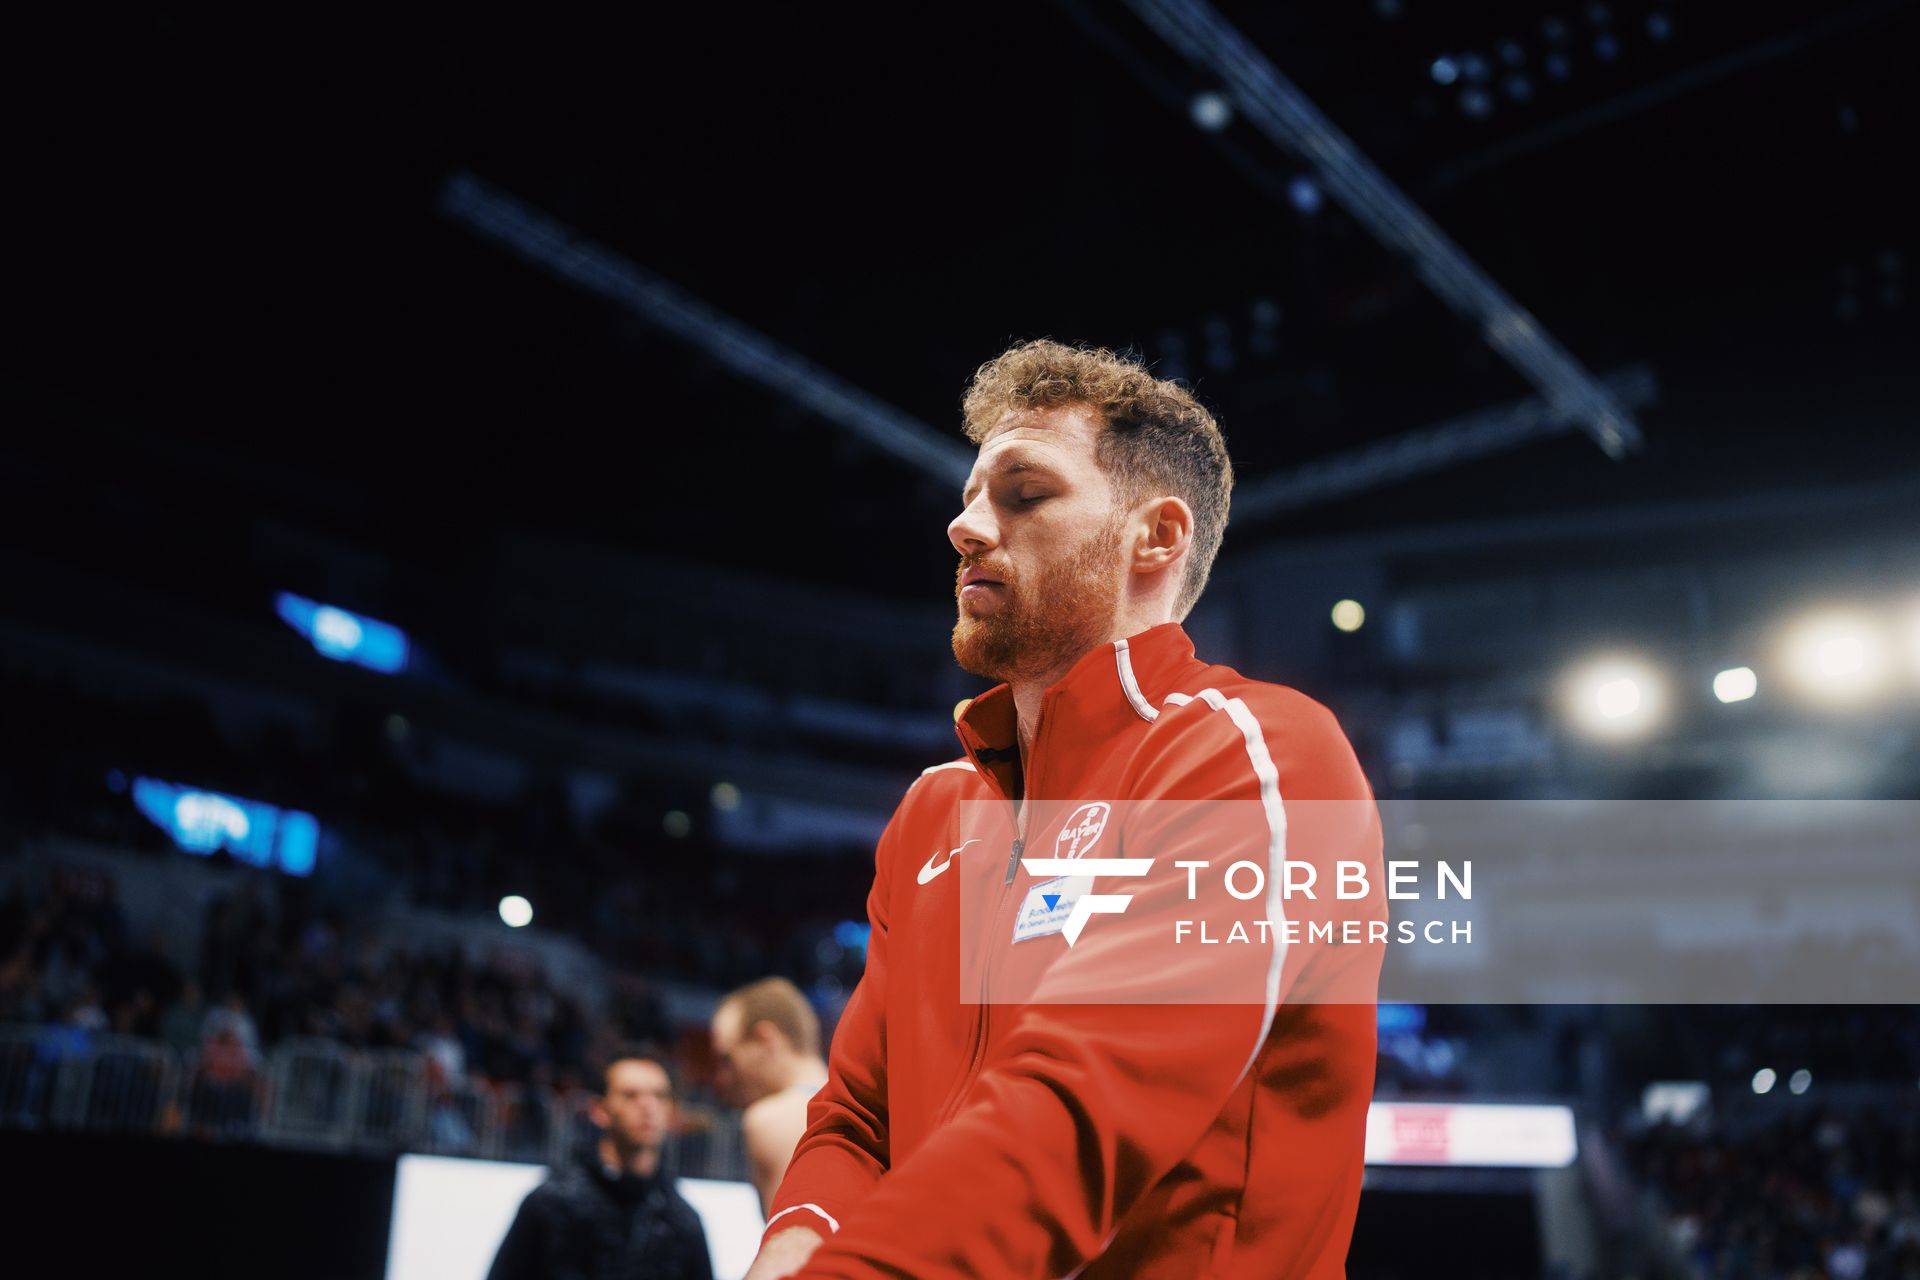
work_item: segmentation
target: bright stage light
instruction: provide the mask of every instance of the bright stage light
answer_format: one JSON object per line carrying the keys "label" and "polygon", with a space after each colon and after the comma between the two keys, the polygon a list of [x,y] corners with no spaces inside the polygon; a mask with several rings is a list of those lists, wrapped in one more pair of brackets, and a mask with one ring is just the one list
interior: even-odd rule
{"label": "bright stage light", "polygon": [[1664,716],[1666,705],[1665,682],[1651,665],[1638,659],[1623,656],[1598,659],[1575,671],[1566,684],[1566,694],[1570,716],[1581,729],[1596,737],[1622,739],[1640,736],[1652,730]]}
{"label": "bright stage light", "polygon": [[1910,675],[1920,678],[1920,601],[1910,602],[1903,612],[1899,623],[1900,645]]}
{"label": "bright stage light", "polygon": [[1289,201],[1298,213],[1304,217],[1310,217],[1318,213],[1323,203],[1323,196],[1319,186],[1313,179],[1304,175],[1293,177],[1289,184],[1288,189]]}
{"label": "bright stage light", "polygon": [[223,850],[239,862],[258,867],[275,867],[290,875],[308,876],[315,870],[320,826],[312,814],[281,808],[252,799],[190,787],[164,780],[137,776],[131,780],[132,799],[139,812],[166,832],[182,851],[206,857]]}
{"label": "bright stage light", "polygon": [[1225,96],[1217,92],[1207,91],[1195,95],[1190,104],[1191,117],[1195,125],[1204,131],[1217,132],[1225,129],[1231,122],[1233,113],[1231,104]]}
{"label": "bright stage light", "polygon": [[1757,1095],[1764,1095],[1771,1091],[1777,1081],[1777,1073],[1771,1068],[1760,1068],[1752,1078],[1752,1090]]}
{"label": "bright stage light", "polygon": [[352,663],[387,675],[405,671],[409,661],[410,642],[404,631],[391,624],[282,591],[275,596],[275,610],[284,622],[307,638],[317,652],[331,660]]}
{"label": "bright stage light", "polygon": [[1837,609],[1812,614],[1789,626],[1782,643],[1784,672],[1796,689],[1811,699],[1835,705],[1855,704],[1881,690],[1887,681],[1890,646],[1884,628],[1863,611]]}
{"label": "bright stage light", "polygon": [[1732,703],[1751,699],[1757,693],[1757,675],[1751,668],[1742,666],[1723,670],[1715,675],[1712,686],[1716,698],[1723,703]]}
{"label": "bright stage light", "polygon": [[1334,626],[1341,631],[1350,633],[1358,630],[1365,623],[1365,609],[1359,602],[1351,599],[1342,599],[1333,606],[1331,612],[1331,619]]}
{"label": "bright stage light", "polygon": [[533,909],[527,898],[517,895],[509,895],[501,899],[498,909],[501,920],[511,928],[522,928],[529,924],[533,917]]}

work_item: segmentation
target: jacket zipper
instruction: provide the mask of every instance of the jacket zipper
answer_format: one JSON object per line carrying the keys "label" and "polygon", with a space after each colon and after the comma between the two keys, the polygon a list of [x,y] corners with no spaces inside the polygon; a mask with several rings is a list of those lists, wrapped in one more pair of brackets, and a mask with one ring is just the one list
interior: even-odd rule
{"label": "jacket zipper", "polygon": [[[991,916],[996,929],[1007,900],[1009,887],[1013,885],[1026,844],[1025,837],[1031,814],[1031,801],[1037,790],[1033,783],[1044,737],[1051,719],[1044,713],[1053,696],[1050,691],[1043,699],[1040,720],[1027,767],[1023,771],[1023,798],[1015,812],[1017,835],[1012,843],[1002,885]],[[973,1041],[967,1065],[936,1121],[943,1124],[957,1108],[966,1086],[975,1076],[983,1059],[987,1036],[988,994],[994,945],[990,942],[982,960],[982,971]]]}

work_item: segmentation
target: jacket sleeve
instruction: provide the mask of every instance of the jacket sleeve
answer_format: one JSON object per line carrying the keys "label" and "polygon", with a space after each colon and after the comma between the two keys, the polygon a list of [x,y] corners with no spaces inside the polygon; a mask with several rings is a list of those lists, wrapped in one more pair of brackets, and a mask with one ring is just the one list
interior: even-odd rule
{"label": "jacket sleeve", "polygon": [[830,1048],[827,1081],[809,1102],[807,1125],[770,1205],[766,1235],[795,1226],[807,1226],[829,1236],[877,1183],[890,1165],[890,1137],[887,1098],[886,1022],[891,868],[905,801],[884,830],[876,848],[876,872],[866,901],[870,930],[864,971],[840,1017]]}
{"label": "jacket sleeve", "polygon": [[[873,1189],[799,1272],[802,1277],[1064,1276],[1100,1254],[1130,1210],[1192,1148],[1240,1088],[1272,1024],[1284,954],[1278,934],[1269,946],[1185,948],[1186,963],[1243,967],[1243,972],[1218,976],[1265,995],[1223,1003],[1020,1003],[993,1011],[1010,1021],[951,1121]],[[1275,848],[1284,861],[1285,815],[1279,811],[1286,793],[1373,803],[1352,751],[1330,712],[1284,689],[1267,725],[1236,698],[1166,707],[1123,786],[1125,797],[1242,802],[1228,807],[1257,824],[1255,851],[1195,833],[1183,848],[1179,829],[1162,829],[1156,854],[1206,862],[1216,883],[1230,862]],[[1060,976],[1071,992],[1092,970],[1157,982],[1128,951],[1130,934],[1102,916],[1050,965],[1046,982]],[[1150,919],[1179,914],[1188,897],[1184,872],[1143,878],[1128,909]],[[1367,835],[1378,840],[1377,813]]]}

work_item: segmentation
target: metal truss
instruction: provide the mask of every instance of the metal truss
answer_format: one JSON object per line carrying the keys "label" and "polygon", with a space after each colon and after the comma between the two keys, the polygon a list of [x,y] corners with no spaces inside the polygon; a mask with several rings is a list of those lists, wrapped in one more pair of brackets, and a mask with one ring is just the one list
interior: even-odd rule
{"label": "metal truss", "polygon": [[1552,419],[1570,421],[1591,436],[1610,457],[1618,458],[1639,447],[1643,438],[1628,408],[1440,230],[1392,181],[1253,45],[1203,0],[1126,0],[1129,7],[1155,33],[1191,63],[1219,78],[1241,113],[1273,143],[1305,160],[1331,195],[1384,246],[1407,257],[1422,280],[1455,312],[1477,324],[1487,342],[1538,390]]}
{"label": "metal truss", "polygon": [[[1569,413],[1538,397],[1530,397],[1504,406],[1483,410],[1339,455],[1332,456],[1240,488],[1232,500],[1235,520],[1250,520],[1309,507],[1514,448],[1523,443],[1576,428]],[[1655,400],[1657,387],[1650,368],[1637,364],[1609,375],[1601,385],[1612,398],[1630,408],[1641,408]]]}
{"label": "metal truss", "polygon": [[647,270],[471,174],[455,174],[442,187],[439,204],[441,214],[591,292],[620,305],[648,324],[688,342],[722,365],[809,410],[957,490],[971,470],[972,453],[928,425],[873,396]]}

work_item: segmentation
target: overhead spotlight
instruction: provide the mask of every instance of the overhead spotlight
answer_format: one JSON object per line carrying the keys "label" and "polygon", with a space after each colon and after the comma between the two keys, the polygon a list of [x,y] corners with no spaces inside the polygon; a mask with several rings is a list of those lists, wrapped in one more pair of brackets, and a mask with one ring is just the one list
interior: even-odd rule
{"label": "overhead spotlight", "polygon": [[1204,91],[1193,96],[1190,106],[1190,113],[1194,124],[1203,131],[1216,132],[1223,130],[1231,123],[1233,112],[1231,104],[1223,94],[1215,91]]}
{"label": "overhead spotlight", "polygon": [[1715,675],[1712,686],[1715,697],[1722,703],[1732,703],[1751,699],[1757,693],[1757,675],[1751,668],[1743,666],[1722,670]]}
{"label": "overhead spotlight", "polygon": [[1547,55],[1543,62],[1544,69],[1549,79],[1563,83],[1569,79],[1571,74],[1571,61],[1562,53],[1556,51]]}
{"label": "overhead spotlight", "polygon": [[1302,175],[1292,179],[1288,187],[1288,198],[1295,210],[1302,216],[1311,217],[1319,211],[1323,203],[1323,197],[1319,186],[1312,178]]}
{"label": "overhead spotlight", "polygon": [[1617,40],[1611,33],[1604,33],[1597,37],[1594,43],[1594,51],[1596,58],[1603,62],[1612,62],[1617,58],[1620,48]]}
{"label": "overhead spotlight", "polygon": [[1634,715],[1641,711],[1645,698],[1645,694],[1640,682],[1631,676],[1622,676],[1603,682],[1596,687],[1594,704],[1600,715],[1610,720],[1615,720]]}
{"label": "overhead spotlight", "polygon": [[674,839],[682,839],[690,834],[692,827],[691,818],[686,812],[676,809],[664,813],[662,821],[662,828],[666,835]]}
{"label": "overhead spotlight", "polygon": [[1479,86],[1471,86],[1461,92],[1458,100],[1461,111],[1471,119],[1486,119],[1493,112],[1494,104],[1493,96]]}
{"label": "overhead spotlight", "polygon": [[1645,735],[1659,724],[1666,712],[1665,684],[1659,673],[1647,662],[1626,655],[1600,658],[1576,669],[1566,681],[1564,695],[1572,722],[1592,736],[1616,741]]}
{"label": "overhead spotlight", "polygon": [[1833,609],[1810,614],[1789,626],[1782,640],[1782,651],[1785,673],[1797,690],[1813,700],[1833,705],[1856,704],[1882,689],[1887,681],[1890,647],[1884,628],[1870,615],[1861,610]]}
{"label": "overhead spotlight", "polygon": [[1450,56],[1443,55],[1433,60],[1430,69],[1431,78],[1439,85],[1446,86],[1454,84],[1461,75],[1459,64]]}
{"label": "overhead spotlight", "polygon": [[1920,601],[1914,601],[1908,605],[1899,621],[1900,646],[1904,654],[1904,659],[1911,675],[1920,678]]}
{"label": "overhead spotlight", "polygon": [[1527,103],[1533,98],[1533,86],[1528,77],[1515,72],[1504,79],[1502,88],[1515,103]]}
{"label": "overhead spotlight", "polygon": [[1805,1094],[1810,1087],[1812,1079],[1811,1072],[1807,1069],[1803,1068],[1795,1071],[1789,1079],[1789,1091],[1796,1096]]}
{"label": "overhead spotlight", "polygon": [[1492,69],[1490,61],[1484,56],[1476,52],[1469,52],[1461,56],[1459,64],[1461,73],[1469,82],[1485,82],[1490,78]]}
{"label": "overhead spotlight", "polygon": [[533,917],[533,909],[528,899],[519,895],[509,895],[501,899],[498,905],[498,912],[502,921],[511,928],[522,928],[529,924]]}
{"label": "overhead spotlight", "polygon": [[1338,601],[1331,609],[1331,621],[1338,630],[1350,633],[1359,630],[1365,622],[1365,609],[1359,602],[1349,598]]}
{"label": "overhead spotlight", "polygon": [[358,649],[364,638],[364,627],[355,615],[344,610],[324,605],[315,609],[313,617],[313,636],[315,645],[343,653]]}
{"label": "overhead spotlight", "polygon": [[1499,56],[1503,62],[1512,67],[1518,67],[1524,65],[1526,61],[1526,55],[1524,47],[1516,41],[1508,40],[1501,43],[1498,49]]}
{"label": "overhead spotlight", "polygon": [[715,810],[729,812],[738,808],[741,798],[740,790],[736,785],[729,782],[722,781],[714,784],[710,792],[710,802]]}
{"label": "overhead spotlight", "polygon": [[1647,16],[1646,27],[1649,36],[1657,43],[1665,43],[1671,38],[1673,29],[1671,17],[1663,12],[1655,12]]}
{"label": "overhead spotlight", "polygon": [[1777,1080],[1777,1073],[1771,1068],[1762,1067],[1752,1077],[1751,1088],[1756,1095],[1765,1095],[1771,1091]]}

